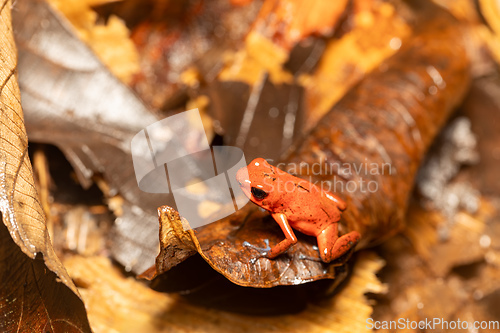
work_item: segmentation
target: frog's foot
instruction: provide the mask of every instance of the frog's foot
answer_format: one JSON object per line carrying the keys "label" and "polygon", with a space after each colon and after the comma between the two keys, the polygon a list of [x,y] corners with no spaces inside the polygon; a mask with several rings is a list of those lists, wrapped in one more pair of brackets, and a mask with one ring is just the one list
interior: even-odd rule
{"label": "frog's foot", "polygon": [[342,256],[347,253],[357,245],[361,236],[357,231],[353,231],[338,238],[337,231],[337,226],[333,224],[326,229],[317,237],[320,254],[321,258],[323,262],[328,263]]}
{"label": "frog's foot", "polygon": [[330,264],[335,264],[333,265],[345,263],[353,254],[355,250],[356,246],[354,244],[353,246],[340,256],[335,259],[334,258],[331,262],[330,260]]}
{"label": "frog's foot", "polygon": [[266,246],[265,248],[262,248],[254,245],[246,241],[243,242],[243,246],[251,248],[257,251],[260,255],[260,256],[251,259],[252,264],[253,263],[258,259],[263,257],[267,257],[268,254],[271,249],[271,248],[269,245],[269,241],[268,239],[264,239],[264,242]]}

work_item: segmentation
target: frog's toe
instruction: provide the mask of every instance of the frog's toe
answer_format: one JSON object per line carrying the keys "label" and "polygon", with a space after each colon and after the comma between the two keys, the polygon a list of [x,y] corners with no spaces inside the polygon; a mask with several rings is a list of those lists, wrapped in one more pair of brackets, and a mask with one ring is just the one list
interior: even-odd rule
{"label": "frog's toe", "polygon": [[265,248],[254,245],[246,241],[244,241],[242,245],[245,247],[248,247],[253,249],[259,252],[262,256],[266,256],[267,254],[271,249],[269,245],[269,241],[268,239],[264,239],[264,244],[265,242],[266,246]]}

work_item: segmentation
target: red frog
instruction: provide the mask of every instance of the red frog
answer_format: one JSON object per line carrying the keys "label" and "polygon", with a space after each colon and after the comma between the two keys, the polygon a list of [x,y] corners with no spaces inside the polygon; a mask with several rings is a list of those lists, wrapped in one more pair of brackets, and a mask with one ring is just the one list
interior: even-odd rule
{"label": "red frog", "polygon": [[280,255],[298,241],[292,228],[305,234],[316,237],[321,259],[325,264],[340,257],[356,245],[360,238],[360,234],[355,230],[339,237],[338,232],[338,223],[342,213],[347,207],[345,202],[336,195],[321,189],[312,183],[294,176],[271,165],[262,158],[255,158],[247,167],[239,170],[236,177],[243,192],[252,202],[270,212],[275,221],[279,224],[286,238],[271,248],[264,254],[267,258],[272,259]]}

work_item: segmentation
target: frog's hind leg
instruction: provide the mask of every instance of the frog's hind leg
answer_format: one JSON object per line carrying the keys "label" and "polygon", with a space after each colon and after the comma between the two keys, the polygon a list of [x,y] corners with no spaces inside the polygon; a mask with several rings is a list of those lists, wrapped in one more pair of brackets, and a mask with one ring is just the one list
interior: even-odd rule
{"label": "frog's hind leg", "polygon": [[321,258],[323,262],[328,263],[335,259],[339,258],[347,252],[357,244],[360,238],[360,234],[356,231],[353,231],[338,238],[338,223],[333,223],[323,230],[317,237],[318,246]]}

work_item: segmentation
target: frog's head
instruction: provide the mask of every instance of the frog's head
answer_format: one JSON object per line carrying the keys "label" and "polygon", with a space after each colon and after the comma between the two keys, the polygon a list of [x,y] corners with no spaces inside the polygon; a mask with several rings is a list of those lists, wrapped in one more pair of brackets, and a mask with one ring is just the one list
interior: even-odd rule
{"label": "frog's head", "polygon": [[245,168],[240,169],[237,173],[236,178],[243,192],[252,202],[265,209],[271,209],[272,204],[277,200],[276,195],[275,187],[277,175],[276,173],[276,169],[263,158],[256,158]]}

